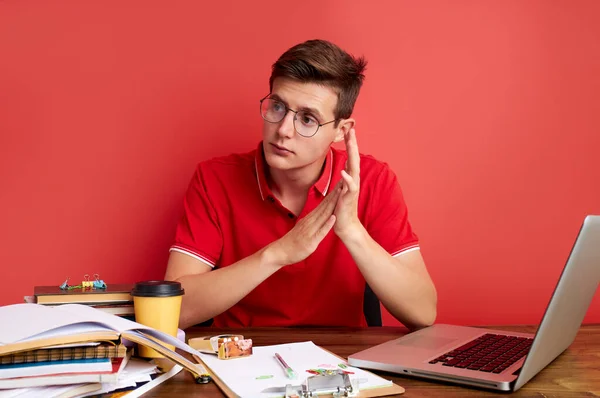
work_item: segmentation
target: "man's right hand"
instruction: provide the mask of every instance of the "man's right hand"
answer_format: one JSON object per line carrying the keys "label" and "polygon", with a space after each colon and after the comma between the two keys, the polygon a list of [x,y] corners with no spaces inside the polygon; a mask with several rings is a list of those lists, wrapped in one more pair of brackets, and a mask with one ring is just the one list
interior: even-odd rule
{"label": "man's right hand", "polygon": [[337,184],[336,186],[315,209],[300,220],[297,223],[286,235],[272,243],[265,248],[269,253],[272,260],[275,264],[283,266],[297,263],[304,260],[316,250],[318,246],[335,224],[335,215],[333,215],[337,201],[341,192],[341,184]]}

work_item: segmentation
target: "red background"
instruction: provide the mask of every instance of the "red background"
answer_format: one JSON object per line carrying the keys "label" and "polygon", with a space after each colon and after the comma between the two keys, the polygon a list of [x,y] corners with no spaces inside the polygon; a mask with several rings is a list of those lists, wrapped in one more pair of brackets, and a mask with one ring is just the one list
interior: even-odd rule
{"label": "red background", "polygon": [[[288,47],[310,38],[328,38],[355,55],[364,54],[370,62],[366,82],[355,110],[360,150],[388,162],[395,169],[404,190],[413,226],[421,238],[422,252],[439,291],[439,321],[466,324],[538,323],[585,215],[600,212],[600,23],[600,1],[475,1],[377,2],[351,1],[257,2],[235,1],[0,1],[0,223],[1,305],[19,302],[38,285],[58,285],[68,276],[76,283],[86,274],[98,273],[108,284],[162,277],[185,190],[197,162],[210,157],[253,149],[260,138],[259,99],[267,93],[270,66]],[[585,322],[600,322],[600,297],[595,298]],[[385,324],[396,323],[385,313]]]}

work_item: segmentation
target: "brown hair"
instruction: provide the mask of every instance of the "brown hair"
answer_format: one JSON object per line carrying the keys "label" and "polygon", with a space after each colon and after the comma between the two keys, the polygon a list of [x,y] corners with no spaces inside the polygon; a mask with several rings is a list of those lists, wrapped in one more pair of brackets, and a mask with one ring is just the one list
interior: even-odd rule
{"label": "brown hair", "polygon": [[334,114],[336,121],[350,117],[364,79],[364,73],[367,62],[364,57],[355,58],[334,44],[323,40],[309,40],[287,50],[272,66],[272,71],[269,83],[271,92],[274,80],[278,77],[284,77],[307,83],[318,83],[332,88],[338,93],[338,100]]}

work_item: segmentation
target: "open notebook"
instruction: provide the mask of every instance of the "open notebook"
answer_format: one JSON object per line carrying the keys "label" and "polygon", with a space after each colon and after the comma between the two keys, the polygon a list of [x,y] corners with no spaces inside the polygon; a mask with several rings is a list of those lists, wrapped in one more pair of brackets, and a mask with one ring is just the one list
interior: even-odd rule
{"label": "open notebook", "polygon": [[[264,398],[283,397],[285,393],[274,390],[284,390],[287,384],[299,385],[312,375],[306,370],[315,369],[334,369],[339,368],[352,372],[349,377],[359,381],[360,397],[370,396],[371,397],[404,392],[402,388],[385,379],[367,371],[352,367],[347,367],[346,361],[309,341],[305,342],[258,347],[254,347],[252,356],[226,360],[218,359],[216,355],[200,353],[199,357],[207,366],[213,375],[217,377],[225,386],[221,386],[229,396],[246,397],[260,397]],[[275,358],[275,353],[279,353],[298,376],[295,380],[287,378],[285,372]]]}
{"label": "open notebook", "polygon": [[155,329],[96,309],[85,305],[75,304],[69,304],[50,307],[37,304],[15,304],[0,307],[0,325],[10,325],[10,327],[0,327],[0,356],[64,344],[107,341],[112,341],[124,339],[152,348],[189,371],[196,377],[205,373],[205,369],[167,346],[173,346],[192,354],[197,354],[196,350],[174,337]]}

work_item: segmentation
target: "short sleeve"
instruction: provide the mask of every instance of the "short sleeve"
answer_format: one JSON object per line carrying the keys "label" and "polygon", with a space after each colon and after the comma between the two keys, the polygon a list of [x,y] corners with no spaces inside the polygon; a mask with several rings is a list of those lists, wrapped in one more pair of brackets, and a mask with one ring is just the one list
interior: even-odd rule
{"label": "short sleeve", "polygon": [[419,248],[419,243],[418,238],[413,231],[408,218],[408,210],[402,192],[401,188],[394,173],[387,164],[383,164],[378,176],[374,178],[375,183],[372,188],[371,194],[369,199],[366,224],[366,228],[372,238],[382,246],[387,251],[394,256]]}
{"label": "short sleeve", "polygon": [[184,201],[184,213],[177,227],[176,231],[174,244],[171,246],[170,251],[177,251],[191,256],[205,263],[211,267],[215,267],[218,263],[221,253],[223,245],[223,241],[217,215],[206,188],[206,182],[202,172],[201,166],[199,166],[190,183]]}

